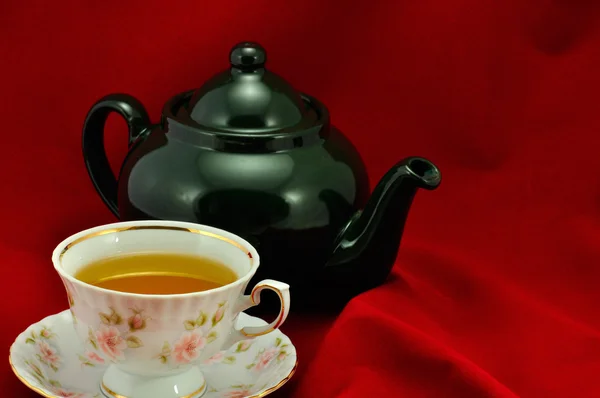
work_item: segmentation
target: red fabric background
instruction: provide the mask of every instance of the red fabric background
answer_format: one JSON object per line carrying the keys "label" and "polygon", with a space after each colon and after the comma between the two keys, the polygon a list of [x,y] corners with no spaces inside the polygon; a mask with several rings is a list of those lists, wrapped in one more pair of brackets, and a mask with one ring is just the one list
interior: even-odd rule
{"label": "red fabric background", "polygon": [[[261,0],[224,2],[135,0],[63,1],[7,0],[0,2],[0,109],[2,132],[0,164],[2,186],[0,255],[3,265],[0,343],[6,351],[17,334],[32,322],[66,307],[66,297],[50,262],[50,251],[62,238],[81,229],[114,220],[95,193],[85,171],[80,150],[80,130],[87,110],[100,95],[120,91],[137,95],[157,121],[162,103],[175,93],[192,88],[226,66],[229,47],[239,40],[259,40],[268,49],[272,69],[329,105],[333,122],[353,140],[363,155],[373,182],[403,156],[420,155],[433,159],[443,171],[444,181],[439,191],[419,193],[412,210],[394,276],[388,284],[354,299],[337,320],[294,317],[285,328],[298,346],[301,366],[293,381],[275,396],[312,397],[600,397],[600,288],[600,155],[600,55],[599,2],[579,0],[511,0],[285,1]],[[111,118],[108,144],[115,166],[121,161],[126,147],[124,122]],[[13,376],[4,360],[0,379],[2,396],[33,397]]]}

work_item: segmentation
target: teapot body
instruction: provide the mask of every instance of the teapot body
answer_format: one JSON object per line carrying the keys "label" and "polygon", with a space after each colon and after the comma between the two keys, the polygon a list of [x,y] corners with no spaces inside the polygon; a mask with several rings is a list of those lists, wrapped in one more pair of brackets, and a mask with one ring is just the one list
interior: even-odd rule
{"label": "teapot body", "polygon": [[[343,305],[351,297],[384,283],[394,264],[412,200],[419,189],[434,190],[440,184],[441,174],[434,164],[422,157],[405,158],[394,165],[376,185],[371,195],[366,170],[357,150],[341,132],[331,125],[328,110],[320,101],[296,90],[283,79],[266,68],[266,52],[258,43],[242,42],[230,50],[229,68],[215,75],[197,89],[176,95],[164,105],[160,124],[153,125],[143,105],[134,97],[124,94],[112,94],[98,100],[88,113],[83,127],[82,148],[87,170],[98,193],[113,213],[122,220],[161,219],[199,223],[227,230],[251,242],[259,251],[262,264],[254,279],[272,278],[289,283],[294,291],[294,308],[320,308]],[[119,113],[127,121],[129,151],[118,176],[113,176],[104,147],[104,125],[111,112]]]}
{"label": "teapot body", "polygon": [[337,128],[331,128],[327,138],[306,146],[278,152],[262,153],[233,153],[204,148],[172,137],[167,128],[156,127],[133,145],[123,164],[118,181],[118,215],[121,220],[160,219],[194,222],[224,229],[243,237],[254,245],[261,255],[261,266],[256,279],[271,278],[285,281],[294,287],[295,292],[315,281],[331,253],[334,240],[354,213],[365,205],[370,189],[364,165],[357,151],[347,138]]}

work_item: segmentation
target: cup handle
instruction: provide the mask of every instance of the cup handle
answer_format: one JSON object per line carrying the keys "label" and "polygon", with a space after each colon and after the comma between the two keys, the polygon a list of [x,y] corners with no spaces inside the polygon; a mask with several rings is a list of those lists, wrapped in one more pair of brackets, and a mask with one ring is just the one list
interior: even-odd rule
{"label": "cup handle", "polygon": [[289,285],[285,283],[273,280],[267,279],[256,284],[250,295],[245,295],[240,298],[236,306],[234,311],[238,313],[260,304],[260,295],[263,290],[268,289],[274,291],[279,297],[281,306],[280,311],[276,319],[270,324],[263,326],[250,326],[244,327],[238,330],[234,328],[230,337],[230,346],[240,341],[250,339],[270,333],[280,327],[285,321],[289,313],[290,305],[290,300]]}

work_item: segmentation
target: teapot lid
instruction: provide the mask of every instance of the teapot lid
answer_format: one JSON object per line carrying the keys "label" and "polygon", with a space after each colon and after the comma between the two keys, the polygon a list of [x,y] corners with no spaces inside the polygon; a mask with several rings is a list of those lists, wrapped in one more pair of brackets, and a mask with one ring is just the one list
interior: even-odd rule
{"label": "teapot lid", "polygon": [[221,133],[260,135],[302,130],[313,127],[327,119],[324,107],[307,96],[303,96],[281,77],[266,69],[267,53],[260,44],[249,42],[243,42],[234,46],[230,52],[230,69],[217,74],[179,104],[178,109],[171,109],[173,115],[177,121],[191,127]]}

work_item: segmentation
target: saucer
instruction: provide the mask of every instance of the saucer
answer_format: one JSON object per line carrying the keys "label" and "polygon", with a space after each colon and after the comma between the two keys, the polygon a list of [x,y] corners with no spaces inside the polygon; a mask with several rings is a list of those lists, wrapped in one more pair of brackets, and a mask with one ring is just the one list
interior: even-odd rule
{"label": "saucer", "polygon": [[[103,373],[107,366],[102,358],[91,352],[86,352],[75,333],[72,317],[69,310],[65,310],[30,326],[18,336],[10,349],[9,361],[16,376],[27,386],[44,397],[55,398],[105,398],[99,388]],[[291,378],[296,368],[297,360],[296,350],[289,338],[280,331],[276,330],[268,334],[238,343],[227,350],[219,352],[200,366],[208,386],[207,392],[201,398],[228,398],[263,397],[278,389]],[[260,319],[240,312],[236,327],[267,325]]]}

